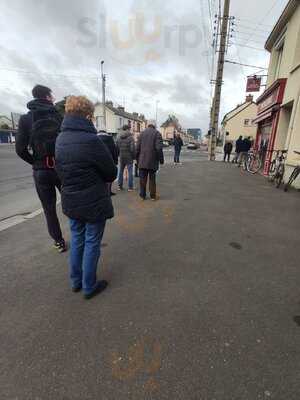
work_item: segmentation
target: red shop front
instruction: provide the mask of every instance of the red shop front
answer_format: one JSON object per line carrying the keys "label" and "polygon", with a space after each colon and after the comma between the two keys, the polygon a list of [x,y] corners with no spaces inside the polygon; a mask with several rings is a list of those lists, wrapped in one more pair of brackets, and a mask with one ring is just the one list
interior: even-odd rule
{"label": "red shop front", "polygon": [[272,158],[280,114],[280,108],[283,100],[286,83],[286,79],[279,79],[269,86],[265,91],[257,100],[258,112],[257,118],[252,122],[258,124],[257,136],[255,146],[256,149],[261,151],[264,159],[264,169],[263,171],[264,175],[268,175]]}

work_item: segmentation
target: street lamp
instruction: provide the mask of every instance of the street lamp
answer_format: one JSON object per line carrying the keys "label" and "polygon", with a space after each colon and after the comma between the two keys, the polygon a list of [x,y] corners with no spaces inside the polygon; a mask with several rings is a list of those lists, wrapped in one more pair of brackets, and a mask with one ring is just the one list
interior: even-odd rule
{"label": "street lamp", "polygon": [[106,77],[104,73],[104,62],[102,59],[101,64],[101,70],[102,88],[102,97],[103,115],[103,129],[106,130],[106,98],[105,93]]}

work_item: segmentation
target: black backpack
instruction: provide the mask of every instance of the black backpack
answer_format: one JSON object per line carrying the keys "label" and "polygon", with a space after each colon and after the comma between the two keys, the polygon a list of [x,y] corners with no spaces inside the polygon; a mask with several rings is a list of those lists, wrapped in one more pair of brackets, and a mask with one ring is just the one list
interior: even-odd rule
{"label": "black backpack", "polygon": [[59,131],[60,131],[61,119],[56,113],[51,113],[47,110],[41,111],[33,112],[32,121],[32,127],[31,132],[30,145],[34,152],[34,156],[37,161],[43,161],[46,167],[50,168],[54,168],[55,164],[55,144]]}

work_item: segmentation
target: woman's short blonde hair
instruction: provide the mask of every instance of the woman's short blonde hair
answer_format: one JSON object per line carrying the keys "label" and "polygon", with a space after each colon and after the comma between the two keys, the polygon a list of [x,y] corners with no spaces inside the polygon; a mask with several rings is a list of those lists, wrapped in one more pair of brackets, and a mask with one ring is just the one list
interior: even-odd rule
{"label": "woman's short blonde hair", "polygon": [[84,96],[69,96],[66,101],[65,109],[65,113],[71,115],[73,115],[83,117],[93,116],[95,108],[94,104],[87,98]]}

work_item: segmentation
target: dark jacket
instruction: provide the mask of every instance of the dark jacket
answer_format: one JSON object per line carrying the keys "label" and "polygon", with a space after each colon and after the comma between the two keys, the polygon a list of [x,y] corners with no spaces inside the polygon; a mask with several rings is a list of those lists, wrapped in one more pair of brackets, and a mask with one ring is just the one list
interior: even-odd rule
{"label": "dark jacket", "polygon": [[39,113],[49,113],[49,116],[53,116],[55,118],[61,123],[62,119],[60,115],[52,103],[47,100],[41,99],[35,99],[26,104],[29,111],[27,114],[21,116],[19,122],[18,127],[18,131],[16,137],[16,142],[15,146],[17,155],[25,161],[33,166],[33,169],[46,169],[45,164],[38,160],[34,148],[30,153],[28,148],[29,146],[33,120],[33,114],[36,121],[38,119]]}
{"label": "dark jacket", "polygon": [[159,167],[159,163],[164,164],[163,146],[163,142],[161,134],[157,130],[153,128],[148,128],[140,134],[137,143],[137,153],[138,167],[141,169],[147,169],[156,171]]}
{"label": "dark jacket", "polygon": [[243,151],[243,141],[242,139],[238,139],[236,142],[236,153],[239,153]]}
{"label": "dark jacket", "polygon": [[251,149],[252,145],[252,143],[249,139],[245,138],[243,141],[242,146],[242,150],[243,152],[247,152]]}
{"label": "dark jacket", "polygon": [[109,152],[105,145],[97,135],[96,130],[92,122],[84,118],[67,115],[64,119],[62,126],[62,131],[58,137],[56,143],[56,169],[63,185],[61,190],[63,212],[70,218],[84,222],[95,223],[102,219],[112,218],[114,214],[108,186],[107,183],[113,182],[117,175],[117,169]]}
{"label": "dark jacket", "polygon": [[233,147],[232,143],[229,142],[225,144],[224,149],[224,153],[229,154],[232,152]]}
{"label": "dark jacket", "polygon": [[117,147],[113,138],[110,134],[103,132],[99,133],[98,132],[98,136],[107,147],[112,157],[115,164],[117,165],[118,163],[118,152]]}
{"label": "dark jacket", "polygon": [[117,146],[121,163],[124,164],[129,164],[133,162],[135,158],[135,145],[133,136],[129,130],[126,130],[121,132],[117,140]]}
{"label": "dark jacket", "polygon": [[174,136],[174,146],[175,150],[181,150],[182,146],[183,146],[183,142],[181,138],[182,137],[179,137],[175,135]]}

